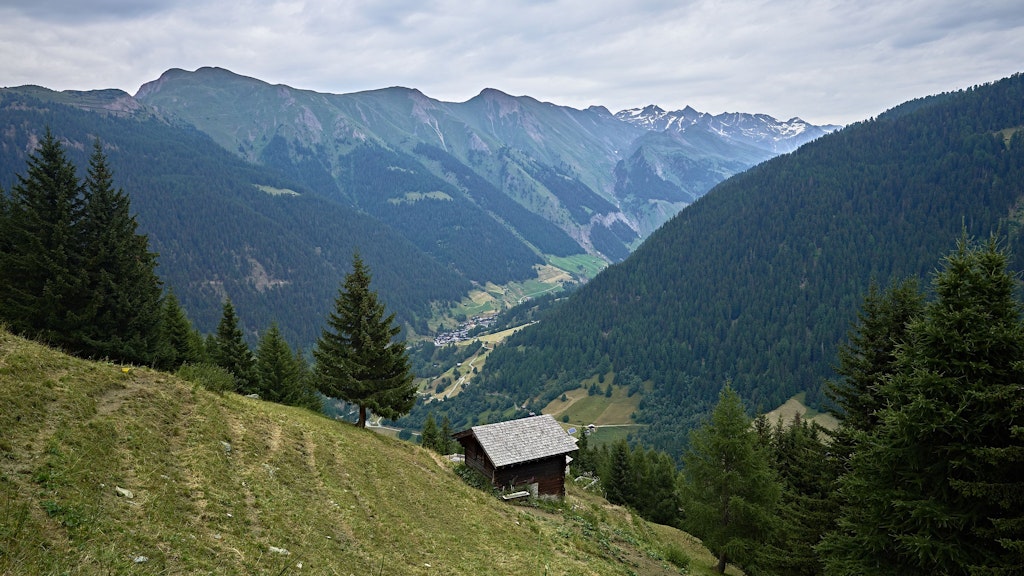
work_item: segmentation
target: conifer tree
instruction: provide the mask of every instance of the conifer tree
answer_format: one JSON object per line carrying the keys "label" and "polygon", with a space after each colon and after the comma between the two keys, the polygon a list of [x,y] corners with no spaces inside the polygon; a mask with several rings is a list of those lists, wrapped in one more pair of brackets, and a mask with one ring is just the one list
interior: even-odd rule
{"label": "conifer tree", "polygon": [[161,342],[156,365],[163,370],[173,370],[185,364],[192,364],[201,362],[205,360],[204,342],[202,337],[192,324],[173,292],[169,290],[165,296],[163,302],[161,324]]}
{"label": "conifer tree", "polygon": [[768,542],[759,550],[756,565],[756,572],[784,576],[813,576],[822,572],[822,563],[814,548],[828,529],[834,524],[836,515],[830,495],[834,480],[827,467],[822,465],[831,447],[821,441],[818,427],[810,424],[797,414],[789,425],[785,425],[781,418],[770,431],[767,438],[772,464],[783,486],[778,508],[777,521]]}
{"label": "conifer tree", "polygon": [[272,323],[268,330],[261,336],[257,347],[255,367],[258,378],[258,387],[256,392],[263,400],[282,403],[295,391],[302,386],[302,367],[297,363],[295,355],[282,336],[276,323]]}
{"label": "conifer tree", "polygon": [[631,465],[630,449],[625,439],[617,440],[612,449],[607,471],[604,477],[603,485],[606,499],[612,504],[631,505],[636,489],[633,471]]}
{"label": "conifer tree", "polygon": [[452,453],[454,448],[453,445],[455,443],[452,437],[453,432],[450,421],[447,415],[443,415],[442,420],[439,442],[440,442],[440,447],[439,452],[443,455],[447,455]]}
{"label": "conifer tree", "polygon": [[160,281],[155,272],[156,254],[149,252],[147,236],[137,234],[137,223],[130,211],[129,197],[121,190],[114,188],[113,181],[101,143],[96,139],[84,188],[84,204],[81,232],[83,258],[81,270],[86,282],[84,308],[76,313],[81,319],[81,351],[85,356],[148,364],[155,362],[160,337],[161,303]]}
{"label": "conifer tree", "polygon": [[316,380],[318,388],[324,395],[341,399],[359,406],[358,426],[365,427],[368,411],[393,420],[409,412],[414,404],[416,391],[404,342],[394,340],[401,329],[394,324],[395,314],[385,315],[385,306],[370,288],[371,275],[359,255],[354,254],[352,272],[347,275],[323,331],[314,350]]}
{"label": "conifer tree", "polygon": [[677,483],[677,473],[675,464],[668,454],[660,451],[637,448],[631,453],[631,465],[635,479],[634,483],[635,491],[632,504],[644,518],[663,525],[675,525],[679,518],[680,504]]}
{"label": "conifer tree", "polygon": [[276,323],[272,323],[269,329],[261,336],[257,349],[255,367],[258,383],[258,394],[262,399],[288,405],[308,408],[317,411],[323,409],[312,383],[306,362],[299,351],[293,352],[281,334]]}
{"label": "conifer tree", "polygon": [[0,317],[12,331],[33,337],[76,353],[83,320],[80,316],[86,280],[81,273],[83,258],[78,230],[83,213],[82,189],[73,164],[66,158],[62,145],[48,128],[38,147],[29,157],[26,176],[20,175],[5,204],[4,231],[5,240],[0,244]]}
{"label": "conifer tree", "polygon": [[226,298],[223,305],[222,315],[215,334],[212,339],[210,354],[215,364],[225,369],[235,377],[236,383],[236,391],[242,394],[258,393],[259,385],[255,369],[255,363],[252,353],[244,340],[242,331],[239,326],[239,322],[230,299]]}
{"label": "conifer tree", "polygon": [[421,435],[421,445],[425,448],[439,452],[440,452],[439,439],[439,433],[433,413],[429,413],[424,424]]}
{"label": "conifer tree", "polygon": [[294,357],[295,365],[299,368],[300,374],[299,384],[297,388],[293,388],[290,393],[283,401],[284,403],[292,406],[303,407],[316,412],[322,412],[323,408],[323,402],[313,382],[313,378],[312,371],[306,358],[301,350],[296,350]]}
{"label": "conifer tree", "polygon": [[838,378],[827,383],[826,393],[833,403],[833,414],[839,419],[841,424],[833,439],[831,452],[840,460],[838,467],[844,470],[849,455],[853,450],[854,434],[874,429],[879,413],[886,403],[879,389],[887,377],[896,372],[897,350],[906,341],[909,324],[920,315],[924,305],[924,297],[920,290],[916,279],[911,278],[894,284],[882,293],[873,281],[858,314],[858,321],[849,333],[849,342],[840,345],[838,352],[839,362],[836,368]]}
{"label": "conifer tree", "polygon": [[772,517],[781,491],[780,485],[769,464],[768,454],[759,443],[737,393],[727,384],[722,390],[709,422],[691,433],[690,449],[683,456],[684,465],[681,485],[684,507],[684,527],[698,538],[718,557],[717,572],[723,574],[729,561],[742,565],[755,561],[757,552],[769,536]]}
{"label": "conifer tree", "polygon": [[1019,573],[1024,539],[1024,443],[1020,433],[1019,412],[1024,394],[1019,383],[1024,382],[1024,338],[1020,306],[1014,299],[1015,278],[1007,270],[1008,257],[994,239],[976,247],[962,237],[934,281],[936,300],[927,304],[921,317],[910,325],[908,343],[898,351],[898,369],[881,387],[885,401],[876,426],[860,436],[859,447],[850,460],[850,471],[840,479],[840,489],[851,506],[844,508],[836,531],[829,534],[818,548],[824,558],[827,574],[1004,574]]}

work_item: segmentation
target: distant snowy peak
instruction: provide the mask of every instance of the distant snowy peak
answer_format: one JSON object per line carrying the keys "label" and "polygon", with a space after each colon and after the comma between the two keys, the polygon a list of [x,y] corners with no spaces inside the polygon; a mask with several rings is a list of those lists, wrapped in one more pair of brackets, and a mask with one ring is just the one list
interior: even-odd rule
{"label": "distant snowy peak", "polygon": [[761,148],[777,153],[784,153],[794,150],[802,144],[840,128],[834,125],[816,126],[808,123],[797,117],[782,122],[767,114],[727,113],[716,115],[700,112],[688,106],[682,110],[668,112],[655,105],[649,105],[644,107],[624,110],[615,114],[616,118],[647,130],[662,132],[686,132],[690,130],[701,130],[716,134],[724,138],[747,142]]}
{"label": "distant snowy peak", "polygon": [[649,130],[658,131],[664,131],[670,129],[680,130],[699,121],[702,117],[710,115],[699,112],[688,106],[681,111],[668,112],[655,105],[649,105],[643,108],[624,110],[614,114],[619,119]]}

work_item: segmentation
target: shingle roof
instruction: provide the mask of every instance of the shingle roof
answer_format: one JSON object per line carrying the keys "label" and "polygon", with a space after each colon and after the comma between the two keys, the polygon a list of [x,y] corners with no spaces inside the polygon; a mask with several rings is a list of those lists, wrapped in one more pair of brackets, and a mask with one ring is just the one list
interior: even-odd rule
{"label": "shingle roof", "polygon": [[469,430],[476,438],[495,468],[568,453],[577,450],[575,439],[567,434],[551,415],[540,415],[532,417],[473,427]]}

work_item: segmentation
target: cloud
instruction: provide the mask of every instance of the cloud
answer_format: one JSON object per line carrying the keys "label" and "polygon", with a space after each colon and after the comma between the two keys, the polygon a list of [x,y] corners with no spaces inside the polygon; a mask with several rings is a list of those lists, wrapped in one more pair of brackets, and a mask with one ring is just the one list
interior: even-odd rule
{"label": "cloud", "polygon": [[211,2],[196,0],[46,0],[10,5],[0,0],[0,85],[35,83],[58,89],[121,88],[131,92],[169,68],[218,66],[271,82],[327,92],[347,92],[399,85],[414,87],[440,100],[464,101],[486,87],[580,108],[599,103],[613,110],[653,103],[669,108],[693,107],[709,112],[738,111],[767,113],[779,117],[800,116],[815,122],[849,122],[877,114],[908,99],[997,79],[1019,71],[1024,50],[1024,14],[1015,0],[973,1],[919,0],[850,2],[843,0],[717,0],[614,2],[603,0],[438,0],[406,1],[306,0]]}
{"label": "cloud", "polygon": [[128,21],[170,9],[181,9],[187,5],[183,2],[171,0],[90,0],[86,2],[79,0],[33,0],[26,2],[6,2],[2,4],[7,13],[16,13],[40,22],[79,24],[98,21]]}

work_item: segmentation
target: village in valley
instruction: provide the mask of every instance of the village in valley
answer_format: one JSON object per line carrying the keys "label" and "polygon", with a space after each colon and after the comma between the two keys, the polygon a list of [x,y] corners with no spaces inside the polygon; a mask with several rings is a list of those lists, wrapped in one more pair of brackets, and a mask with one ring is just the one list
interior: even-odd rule
{"label": "village in valley", "polygon": [[468,320],[459,324],[455,330],[439,332],[434,339],[434,345],[439,347],[464,341],[476,336],[471,336],[470,332],[477,328],[489,328],[496,322],[496,314],[489,315],[480,315],[474,316]]}

